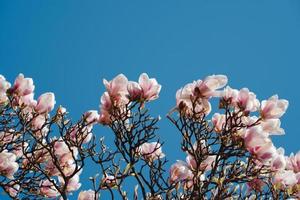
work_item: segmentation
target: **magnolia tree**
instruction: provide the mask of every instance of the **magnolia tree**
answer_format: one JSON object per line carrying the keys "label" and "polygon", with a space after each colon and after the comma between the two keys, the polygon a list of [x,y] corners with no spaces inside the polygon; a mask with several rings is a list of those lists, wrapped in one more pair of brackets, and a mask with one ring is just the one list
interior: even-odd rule
{"label": "magnolia tree", "polygon": [[[12,85],[0,74],[0,187],[13,199],[61,199],[96,200],[106,193],[113,199],[221,199],[296,199],[300,197],[300,153],[285,156],[283,148],[276,148],[272,142],[272,136],[285,134],[280,124],[280,118],[285,112],[288,106],[288,101],[274,96],[260,102],[254,93],[245,88],[238,90],[227,86],[227,77],[223,75],[214,75],[187,84],[176,92],[176,106],[167,114],[167,118],[178,130],[182,138],[181,150],[186,153],[186,158],[169,165],[165,155],[162,151],[163,142],[156,136],[157,124],[161,117],[152,117],[148,109],[148,103],[158,98],[162,86],[153,78],[149,78],[147,74],[141,74],[137,82],[129,81],[122,73],[110,81],[103,80],[106,90],[100,98],[100,111],[92,110],[85,112],[78,121],[71,121],[65,108],[60,106],[55,110],[55,98],[53,93],[48,92],[41,95],[35,101],[33,80],[20,74]],[[112,130],[114,134],[113,146],[107,147],[102,136],[92,133],[95,125],[102,125]],[[95,170],[97,174],[83,183],[89,190],[80,191],[78,197],[71,194],[81,189],[80,174],[89,168],[90,163],[96,164]],[[218,99],[217,112],[212,114],[211,99]]]}

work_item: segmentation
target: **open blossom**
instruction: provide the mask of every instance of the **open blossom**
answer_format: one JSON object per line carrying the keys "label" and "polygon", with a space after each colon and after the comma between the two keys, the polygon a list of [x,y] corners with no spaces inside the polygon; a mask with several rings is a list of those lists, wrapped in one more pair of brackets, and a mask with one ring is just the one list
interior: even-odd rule
{"label": "open blossom", "polygon": [[209,98],[213,96],[220,96],[220,93],[215,90],[219,89],[223,87],[227,84],[228,80],[226,76],[224,75],[210,75],[212,76],[208,76],[202,81],[203,80],[198,80],[195,88],[196,95],[205,98]]}
{"label": "open blossom", "polygon": [[76,126],[71,129],[69,135],[71,140],[75,142],[78,141],[78,142],[87,143],[90,141],[93,135],[92,131],[93,125],[89,125],[84,127],[83,127],[80,129]]}
{"label": "open blossom", "polygon": [[223,114],[215,113],[212,118],[212,124],[213,122],[215,132],[220,133],[222,132],[223,128],[223,127],[225,124],[226,116]]}
{"label": "open blossom", "polygon": [[129,81],[127,87],[127,88],[129,95],[130,100],[134,101],[136,100],[140,100],[142,96],[143,91],[140,85],[139,84],[139,83],[133,81]]}
{"label": "open blossom", "polygon": [[278,97],[279,96],[275,95],[266,100],[262,101],[261,106],[261,115],[263,119],[276,119],[281,117],[285,112],[288,107],[288,101],[284,99],[278,99]]}
{"label": "open blossom", "polygon": [[300,171],[300,150],[298,153],[294,155],[293,153],[288,157],[286,157],[287,167],[287,169],[292,170],[296,173],[299,173]]}
{"label": "open blossom", "polygon": [[37,101],[37,105],[35,107],[35,111],[41,114],[50,112],[51,111],[52,111],[56,102],[55,101],[55,97],[53,93],[49,92],[47,93],[45,93],[40,96]]}
{"label": "open blossom", "polygon": [[276,171],[280,170],[284,170],[286,167],[286,160],[284,154],[284,149],[282,148],[278,148],[276,153],[271,162],[271,168]]}
{"label": "open blossom", "polygon": [[276,156],[276,149],[268,136],[269,135],[266,131],[265,133],[260,126],[255,126],[246,130],[246,132],[244,138],[245,143],[246,147],[251,153],[256,155],[260,160],[265,161],[271,159],[275,154]]}
{"label": "open blossom", "polygon": [[236,89],[232,89],[231,87],[227,86],[226,86],[223,91],[223,96],[222,96],[225,100],[234,105],[237,103],[238,99],[239,91]]}
{"label": "open blossom", "polygon": [[259,107],[260,103],[257,98],[256,100],[256,95],[252,92],[249,91],[248,88],[243,88],[239,91],[238,95],[237,104],[239,107],[240,108],[246,111],[255,112]]}
{"label": "open blossom", "polygon": [[85,120],[87,123],[88,124],[94,125],[95,124],[99,121],[99,116],[98,111],[94,110],[91,110],[87,111],[84,115]]}
{"label": "open blossom", "polygon": [[12,86],[12,91],[19,96],[23,96],[28,95],[28,94],[33,93],[35,86],[34,86],[32,78],[25,78],[23,74],[19,74],[14,83],[13,88]]}
{"label": "open blossom", "polygon": [[[78,200],[94,200],[95,198],[95,191],[91,190],[84,190],[86,191],[82,191],[79,193]],[[98,199],[98,195],[96,198],[96,200]]]}
{"label": "open blossom", "polygon": [[193,174],[189,167],[185,162],[178,160],[176,163],[171,166],[170,171],[170,183],[174,183],[180,181],[185,181],[192,180],[193,176]]}
{"label": "open blossom", "polygon": [[141,145],[138,149],[138,152],[146,159],[150,161],[152,161],[156,159],[163,158],[165,155],[162,153],[161,144],[157,142],[154,142],[150,143],[145,143]]}
{"label": "open blossom", "polygon": [[[216,156],[214,155],[209,155],[211,156],[207,156],[206,159],[203,160],[200,164],[199,169],[204,171],[211,170],[214,163],[216,159]],[[193,170],[197,169],[197,164],[195,159],[192,155],[188,154],[188,156],[186,158],[186,162],[189,164],[190,168],[195,169]]]}
{"label": "open blossom", "polygon": [[4,76],[0,75],[0,105],[6,102],[7,102],[8,98],[6,94],[7,90],[11,87],[11,84],[8,82],[6,80]]}
{"label": "open blossom", "polygon": [[279,171],[274,175],[273,180],[273,184],[278,184],[284,187],[288,187],[297,184],[298,181],[295,173],[291,170],[281,170],[283,171]]}
{"label": "open blossom", "polygon": [[122,74],[117,75],[113,80],[109,81],[105,80],[107,79],[103,79],[103,82],[109,95],[112,99],[118,103],[121,102],[127,102],[126,99],[127,99],[126,95],[128,94],[127,89],[128,79]]}
{"label": "open blossom", "polygon": [[281,123],[280,119],[265,119],[267,120],[262,120],[260,123],[261,127],[262,125],[263,130],[267,132],[271,135],[284,135],[285,133],[284,129],[282,128],[281,127]]}
{"label": "open blossom", "polygon": [[161,85],[159,84],[158,83],[155,78],[149,78],[147,74],[146,73],[142,73],[139,78],[139,84],[142,90],[142,99],[149,101],[157,99],[159,95],[161,89]]}
{"label": "open blossom", "polygon": [[40,187],[40,191],[41,195],[42,195],[49,198],[54,198],[59,196],[60,194],[53,184],[52,182],[47,179],[48,180],[45,180],[41,181]]}
{"label": "open blossom", "polygon": [[16,155],[13,153],[9,152],[6,150],[5,150],[0,153],[0,174],[10,179],[11,179],[15,178],[13,177],[14,173],[18,170],[19,166],[17,162],[16,161]]}
{"label": "open blossom", "polygon": [[[79,183],[79,178],[80,180],[79,176],[81,171],[76,174],[70,179],[69,180],[67,186],[67,192],[72,192],[77,190],[81,187],[81,183]],[[65,184],[64,180],[63,178],[59,176],[58,178],[60,183],[63,185]]]}
{"label": "open blossom", "polygon": [[[184,87],[177,90],[176,95],[176,104],[178,109],[182,112],[184,111],[184,114],[189,115],[190,115],[194,112],[193,111],[197,113],[202,112],[206,113],[204,114],[209,114],[211,110],[211,105],[208,100],[207,98],[199,98],[194,95],[195,93],[196,82],[194,82],[192,83],[186,84]],[[197,100],[196,104],[193,104],[196,102],[193,102]]]}

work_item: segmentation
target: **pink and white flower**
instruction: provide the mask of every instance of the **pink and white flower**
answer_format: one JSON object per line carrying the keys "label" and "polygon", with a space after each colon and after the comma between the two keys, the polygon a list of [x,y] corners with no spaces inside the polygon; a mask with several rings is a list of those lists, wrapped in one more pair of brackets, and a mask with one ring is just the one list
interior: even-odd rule
{"label": "pink and white flower", "polygon": [[300,150],[298,153],[294,155],[293,153],[288,157],[286,157],[287,167],[287,169],[292,170],[296,173],[299,173],[300,171]]}
{"label": "pink and white flower", "polygon": [[126,97],[128,93],[127,89],[128,79],[122,74],[120,74],[113,79],[114,80],[108,81],[105,79],[103,79],[103,83],[105,86],[108,93],[110,97],[111,98],[118,103],[121,102],[127,102],[127,97]]}
{"label": "pink and white flower", "polygon": [[216,113],[215,113],[212,118],[212,124],[213,122],[215,132],[220,133],[221,133],[226,122],[226,116],[224,114]]}
{"label": "pink and white flower", "polygon": [[138,149],[138,153],[141,155],[147,160],[151,161],[165,157],[165,156],[162,152],[161,144],[157,142],[153,142],[151,143],[145,143],[141,145]]}
{"label": "pink and white flower", "polygon": [[139,84],[142,90],[142,99],[149,101],[157,99],[159,96],[160,91],[161,89],[161,85],[159,84],[158,83],[155,78],[149,78],[147,74],[146,73],[142,73],[139,78]]}
{"label": "pink and white flower", "polygon": [[226,76],[224,75],[210,75],[212,76],[208,76],[202,81],[203,80],[198,80],[195,88],[195,92],[197,96],[200,96],[204,98],[208,98],[216,96],[220,96],[222,94],[218,91],[215,90],[222,88],[227,84],[228,80]]}
{"label": "pink and white flower", "polygon": [[[96,195],[95,191],[91,190],[84,190],[86,191],[82,191],[79,193],[78,200],[94,200],[95,198],[95,193]],[[98,195],[96,198],[96,200],[98,199]]]}
{"label": "pink and white flower", "polygon": [[254,112],[259,108],[260,103],[257,98],[256,100],[256,95],[252,92],[250,92],[248,88],[243,88],[239,91],[238,95],[237,104],[239,108],[245,111]]}
{"label": "pink and white flower", "polygon": [[179,181],[185,181],[192,180],[194,175],[193,174],[189,167],[185,162],[178,160],[176,163],[171,166],[170,171],[170,183],[175,183]]}
{"label": "pink and white flower", "polygon": [[279,171],[274,175],[273,180],[273,184],[278,184],[285,188],[286,187],[294,186],[298,181],[295,173],[291,170],[281,170],[283,171]]}
{"label": "pink and white flower", "polygon": [[42,180],[40,186],[41,184],[40,189],[40,191],[41,195],[42,195],[49,198],[54,198],[59,196],[60,194],[58,190],[57,190],[52,182],[47,179],[48,180]]}
{"label": "pink and white flower", "polygon": [[23,74],[19,74],[14,83],[13,88],[12,86],[12,91],[18,96],[23,96],[27,95],[31,93],[33,93],[35,86],[34,86],[32,78],[25,78]]}
{"label": "pink and white flower", "polygon": [[17,158],[15,154],[7,151],[8,150],[5,150],[0,153],[0,174],[10,179],[14,179],[13,175],[16,173],[19,167],[18,163],[16,161]]}
{"label": "pink and white flower", "polygon": [[143,94],[143,90],[139,84],[139,83],[133,81],[129,81],[127,87],[127,88],[129,95],[129,99],[133,101],[138,100],[140,100]]}
{"label": "pink and white flower", "polygon": [[266,100],[262,101],[261,106],[261,115],[263,119],[277,119],[281,117],[285,112],[288,107],[289,103],[287,100],[283,99],[278,99],[278,97],[279,96],[275,95]]}
{"label": "pink and white flower", "polygon": [[1,105],[7,102],[8,100],[7,93],[6,95],[7,90],[11,87],[11,84],[7,81],[6,80],[4,76],[0,75],[0,105]]}
{"label": "pink and white flower", "polygon": [[37,101],[37,105],[35,107],[35,111],[41,114],[47,113],[52,111],[56,102],[55,101],[55,97],[54,93],[48,92],[49,93],[45,93],[40,96]]}

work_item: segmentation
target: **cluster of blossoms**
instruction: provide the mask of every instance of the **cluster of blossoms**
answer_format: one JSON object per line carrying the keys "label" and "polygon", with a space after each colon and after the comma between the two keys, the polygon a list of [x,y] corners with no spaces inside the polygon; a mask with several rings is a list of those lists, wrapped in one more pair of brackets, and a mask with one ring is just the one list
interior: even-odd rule
{"label": "cluster of blossoms", "polygon": [[144,73],[140,75],[138,82],[130,81],[122,74],[117,76],[112,80],[108,82],[105,78],[103,81],[107,91],[103,93],[101,98],[100,113],[100,117],[99,122],[107,126],[113,122],[113,116],[115,112],[123,112],[127,104],[134,101],[141,102],[151,101],[157,99],[160,91],[161,87],[154,78],[149,78],[147,74]]}
{"label": "cluster of blossoms", "polygon": [[[73,123],[67,117],[66,109],[60,106],[54,115],[50,115],[56,104],[54,94],[50,92],[45,93],[35,100],[34,95],[35,86],[32,79],[20,74],[12,85],[0,74],[0,187],[13,199],[29,198],[38,199],[64,199],[81,188],[80,177],[87,158],[91,159],[103,176],[98,182],[97,176],[89,178],[93,182],[92,189],[81,191],[77,200],[98,200],[102,191],[107,191],[113,200],[117,194],[123,199],[128,199],[128,194],[123,187],[128,177],[137,183],[134,189],[133,199],[138,199],[139,194],[145,199],[209,199],[277,199],[300,198],[300,152],[286,156],[283,148],[276,148],[272,141],[272,136],[285,134],[280,119],[288,108],[288,101],[275,95],[266,100],[259,101],[254,93],[245,88],[239,90],[226,86],[229,79],[224,75],[212,75],[185,85],[176,92],[176,106],[167,116],[182,135],[181,149],[186,155],[185,161],[179,160],[170,167],[169,176],[165,173],[166,156],[162,151],[163,143],[158,140],[152,141],[156,138],[155,131],[159,128],[155,125],[161,118],[151,117],[145,104],[159,97],[161,86],[156,80],[143,73],[137,82],[129,81],[122,73],[109,81],[103,80],[106,90],[100,98],[100,111],[92,110],[85,112],[79,122]],[[92,129],[96,124],[101,124],[113,130],[115,150],[107,149],[102,137],[98,143]],[[219,100],[219,112],[211,114],[213,97]]]}
{"label": "cluster of blossoms", "polygon": [[[288,190],[296,192],[296,196],[300,195],[299,185],[300,181],[299,165],[300,161],[299,152],[295,157],[293,154],[289,157],[284,156],[284,148],[276,148],[271,139],[270,135],[283,135],[284,131],[281,127],[280,117],[285,113],[288,106],[288,101],[283,99],[279,99],[277,95],[272,96],[267,100],[259,101],[254,93],[245,88],[239,90],[228,87],[223,88],[227,83],[227,77],[223,75],[211,75],[202,80],[195,81],[186,85],[177,91],[176,96],[176,107],[181,116],[185,118],[193,118],[193,120],[201,120],[211,112],[211,105],[208,99],[215,97],[220,99],[219,107],[226,111],[223,113],[214,113],[210,122],[212,126],[212,130],[221,137],[225,137],[226,133],[231,132],[229,140],[231,145],[235,142],[241,149],[245,148],[250,154],[255,163],[255,168],[260,169],[264,168],[269,170],[265,177],[271,177],[272,183],[276,185],[276,189]],[[205,171],[211,170],[216,162],[216,155],[210,155],[210,149],[205,147],[199,147],[205,151],[201,150],[202,156],[209,155],[202,160],[198,166],[191,155],[187,156],[186,163],[180,160],[172,166],[170,172],[170,178],[171,182],[180,182],[184,183],[184,187],[192,187],[195,174],[201,172],[201,180],[205,181]],[[263,188],[266,184],[264,179],[254,179],[248,182],[248,186],[263,192]],[[208,166],[204,171],[202,166]],[[200,146],[205,146],[205,141]],[[197,170],[193,173],[195,166]],[[239,120],[232,120],[237,118]]]}

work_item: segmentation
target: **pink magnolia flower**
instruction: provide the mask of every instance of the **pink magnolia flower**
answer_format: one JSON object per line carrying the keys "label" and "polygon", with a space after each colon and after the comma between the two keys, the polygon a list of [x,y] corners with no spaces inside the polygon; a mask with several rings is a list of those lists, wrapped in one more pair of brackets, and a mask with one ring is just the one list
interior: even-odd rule
{"label": "pink magnolia flower", "polygon": [[139,84],[142,90],[142,98],[147,101],[149,101],[157,99],[159,95],[161,89],[161,85],[157,83],[156,79],[154,78],[149,78],[147,74],[146,73],[142,73],[139,78]]}
{"label": "pink magnolia flower", "polygon": [[150,143],[145,143],[141,145],[138,149],[138,153],[142,155],[145,159],[151,161],[162,158],[165,156],[162,152],[161,145],[161,144],[157,142],[154,142]]}
{"label": "pink magnolia flower", "polygon": [[11,197],[16,197],[18,194],[20,189],[20,185],[18,184],[10,183],[9,186],[5,186],[5,190],[8,192]]}
{"label": "pink magnolia flower", "polygon": [[294,155],[293,153],[288,157],[286,157],[287,165],[287,169],[292,170],[296,173],[299,173],[300,171],[300,150],[298,153]]}
{"label": "pink magnolia flower", "polygon": [[35,107],[37,103],[37,102],[34,98],[34,93],[29,93],[31,94],[28,94],[24,96],[19,97],[18,100],[18,105],[23,105],[31,107]]}
{"label": "pink magnolia flower", "polygon": [[213,122],[215,132],[220,133],[222,132],[223,128],[223,127],[225,124],[226,120],[226,116],[223,114],[215,113],[212,118],[212,124]]}
{"label": "pink magnolia flower", "polygon": [[0,75],[0,105],[6,103],[8,100],[8,98],[6,94],[7,91],[11,86],[12,85],[8,82],[6,80],[4,76]]}
{"label": "pink magnolia flower", "polygon": [[8,150],[5,150],[0,153],[0,174],[10,179],[14,179],[13,174],[18,170],[19,166],[17,162],[16,163],[16,158],[17,158],[15,154],[7,151]]}
{"label": "pink magnolia flower", "polygon": [[278,148],[275,156],[274,156],[272,161],[271,162],[271,166],[272,170],[278,171],[279,170],[284,170],[286,167],[286,162],[284,154],[284,149],[282,148]]}
{"label": "pink magnolia flower", "polygon": [[232,105],[236,106],[237,100],[238,102],[239,91],[236,89],[232,89],[231,87],[227,86],[226,86],[223,91],[223,96],[222,96],[225,100],[230,102]]}
{"label": "pink magnolia flower", "polygon": [[257,98],[256,100],[256,95],[252,92],[251,92],[246,88],[244,88],[240,90],[238,96],[237,104],[239,107],[240,108],[246,111],[255,112],[259,107],[260,103]]}
{"label": "pink magnolia flower", "polygon": [[98,111],[94,110],[90,110],[88,111],[84,114],[84,118],[88,125],[89,124],[93,125],[96,124],[99,120],[99,116]]}
{"label": "pink magnolia flower", "polygon": [[40,96],[37,101],[37,105],[35,107],[35,111],[41,114],[50,112],[51,111],[52,111],[56,102],[55,103],[55,98],[54,93],[53,93],[47,92],[49,93],[45,93]]}
{"label": "pink magnolia flower", "polygon": [[[95,191],[91,190],[84,190],[86,191],[82,191],[79,193],[78,200],[94,200],[95,198]],[[98,196],[96,196],[96,200],[98,200]]]}
{"label": "pink magnolia flower", "polygon": [[[193,82],[186,85],[182,88],[176,91],[176,104],[178,109],[182,112],[187,115],[193,114],[193,111],[197,113],[203,112],[208,115],[210,113],[211,109],[211,105],[208,100],[209,99],[203,98],[198,98],[194,95],[194,93],[197,82]],[[197,98],[197,102],[196,105],[195,104],[193,108],[193,102],[196,101]]]}
{"label": "pink magnolia flower", "polygon": [[15,140],[17,137],[16,138],[13,131],[11,132],[0,132],[0,144],[3,145],[7,144]]}
{"label": "pink magnolia flower", "polygon": [[210,75],[212,76],[208,76],[202,81],[203,80],[198,80],[197,83],[195,90],[195,91],[197,94],[197,96],[200,96],[205,98],[209,98],[215,96],[220,96],[221,93],[215,90],[222,88],[227,84],[228,80],[226,76],[224,75]]}
{"label": "pink magnolia flower", "polygon": [[286,187],[293,186],[298,182],[296,175],[292,170],[281,170],[283,171],[279,171],[274,175],[273,180],[273,184],[278,184],[282,186],[282,187]]}
{"label": "pink magnolia flower", "polygon": [[37,130],[42,128],[46,121],[46,116],[42,115],[37,115],[39,116],[34,117],[31,122],[31,125],[34,130]]}
{"label": "pink magnolia flower", "polygon": [[52,182],[47,179],[48,180],[42,180],[40,186],[40,191],[41,195],[42,195],[49,198],[54,198],[59,196],[60,194],[58,190],[57,190]]}
{"label": "pink magnolia flower", "polygon": [[278,97],[279,96],[275,95],[266,100],[262,101],[261,108],[261,115],[263,119],[273,119],[280,118],[285,112],[288,107],[288,101],[284,99],[278,99]]}
{"label": "pink magnolia flower", "polygon": [[263,160],[261,161],[266,161],[270,159],[275,155],[276,155],[276,149],[268,136],[269,135],[266,131],[265,133],[260,126],[255,126],[246,130],[246,132],[244,138],[245,145],[249,152],[256,155],[258,159]]}
{"label": "pink magnolia flower", "polygon": [[138,100],[140,100],[142,96],[143,92],[143,90],[140,85],[136,82],[132,81],[129,81],[127,87],[127,88],[129,95],[129,99],[133,101]]}
{"label": "pink magnolia flower", "polygon": [[170,183],[174,183],[180,181],[185,181],[192,180],[193,178],[193,174],[189,167],[185,162],[178,160],[176,163],[171,166],[170,171]]}
{"label": "pink magnolia flower", "polygon": [[23,96],[28,95],[28,94],[33,93],[35,86],[34,86],[32,78],[25,78],[23,74],[19,74],[14,83],[13,88],[12,86],[12,91],[19,96]]}
{"label": "pink magnolia flower", "polygon": [[[211,170],[215,161],[216,157],[215,155],[209,155],[211,156],[207,156],[207,158],[200,163],[199,169],[205,171]],[[192,169],[196,170],[197,168],[197,164],[195,159],[192,155],[188,154],[187,158],[186,156],[186,161],[190,167]]]}
{"label": "pink magnolia flower", "polygon": [[281,123],[280,119],[265,119],[267,120],[262,120],[260,123],[261,127],[262,125],[263,130],[267,132],[271,135],[284,135],[285,133],[284,129],[281,128]]}
{"label": "pink magnolia flower", "polygon": [[[68,184],[67,185],[67,192],[72,192],[77,190],[81,187],[81,183],[79,183],[79,175],[81,171],[80,172],[76,174],[70,179],[69,180]],[[59,177],[58,178],[59,180],[62,185],[66,184],[65,183],[63,178]]]}
{"label": "pink magnolia flower", "polygon": [[103,79],[103,82],[105,86],[110,97],[115,101],[119,103],[120,102],[126,102],[126,96],[128,93],[127,89],[128,79],[122,74],[120,74],[113,79],[114,80],[108,81],[105,79]]}
{"label": "pink magnolia flower", "polygon": [[109,125],[111,122],[111,117],[110,112],[112,108],[113,105],[108,92],[104,92],[102,96],[101,97],[100,102],[101,102],[100,106],[100,110],[99,123],[103,124],[104,125]]}
{"label": "pink magnolia flower", "polygon": [[88,143],[91,139],[93,135],[92,130],[93,126],[92,125],[88,125],[88,126],[83,127],[80,129],[79,130],[77,126],[76,126],[72,128],[69,135],[71,140],[75,142],[82,142],[84,145],[84,143]]}

